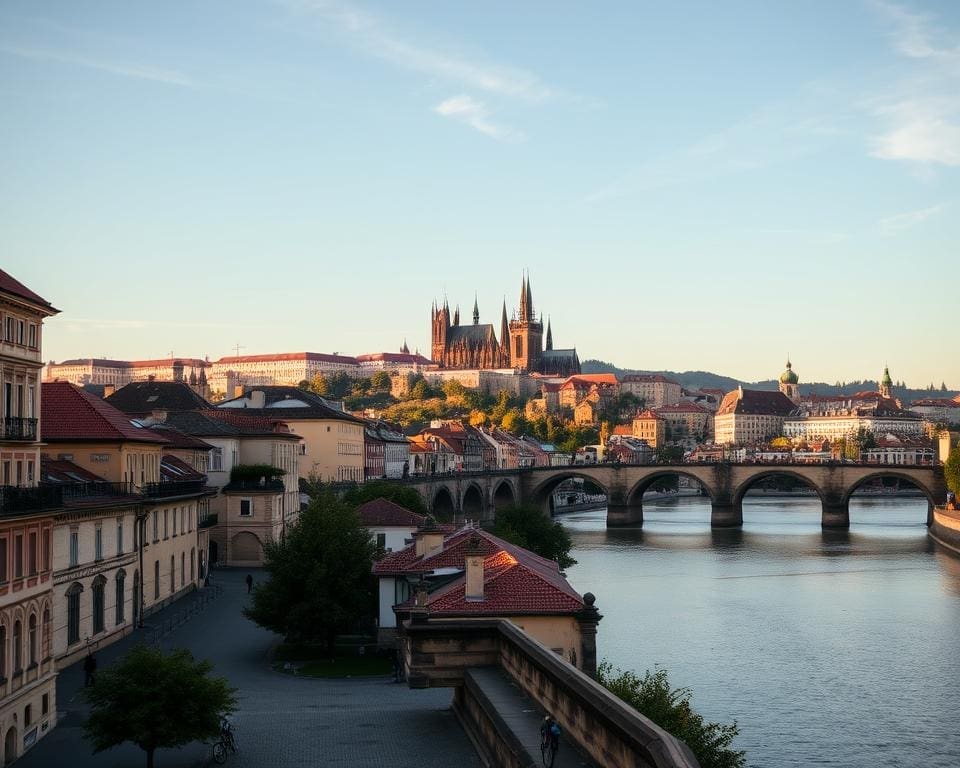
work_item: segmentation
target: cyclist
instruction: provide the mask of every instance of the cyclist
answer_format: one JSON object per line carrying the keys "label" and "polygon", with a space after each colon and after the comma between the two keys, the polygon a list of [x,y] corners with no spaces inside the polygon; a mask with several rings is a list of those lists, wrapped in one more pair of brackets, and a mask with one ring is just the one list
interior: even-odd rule
{"label": "cyclist", "polygon": [[221,736],[221,740],[225,746],[229,747],[232,752],[236,753],[237,750],[231,723],[229,718],[227,715],[223,715],[220,722]]}
{"label": "cyclist", "polygon": [[561,729],[555,720],[549,715],[545,716],[540,728],[541,738],[541,749],[545,754],[549,751],[551,755],[550,760],[550,765],[558,750]]}

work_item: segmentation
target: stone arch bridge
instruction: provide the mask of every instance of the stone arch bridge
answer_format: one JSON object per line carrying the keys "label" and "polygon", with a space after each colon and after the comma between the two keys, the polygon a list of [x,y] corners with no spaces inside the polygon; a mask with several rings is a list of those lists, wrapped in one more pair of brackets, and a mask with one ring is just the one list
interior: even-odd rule
{"label": "stone arch bridge", "polygon": [[607,526],[640,526],[643,521],[642,495],[653,483],[666,477],[682,476],[696,480],[711,501],[711,525],[717,528],[742,525],[742,502],[747,491],[762,479],[776,475],[793,477],[816,492],[822,504],[822,526],[829,528],[849,527],[849,499],[855,491],[874,480],[890,478],[908,481],[926,496],[928,503],[927,525],[931,524],[934,506],[945,503],[947,491],[942,466],[867,465],[842,463],[826,464],[756,464],[709,463],[705,464],[647,465],[607,464],[531,468],[475,473],[460,473],[414,477],[401,481],[419,491],[430,511],[439,516],[456,516],[491,523],[497,510],[516,503],[532,503],[551,513],[553,492],[564,480],[581,477],[606,492],[608,499]]}

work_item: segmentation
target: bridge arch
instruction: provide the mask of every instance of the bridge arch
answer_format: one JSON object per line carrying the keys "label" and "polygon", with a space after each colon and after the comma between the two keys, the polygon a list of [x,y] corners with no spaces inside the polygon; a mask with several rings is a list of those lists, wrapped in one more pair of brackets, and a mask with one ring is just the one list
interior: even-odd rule
{"label": "bridge arch", "polygon": [[430,508],[433,515],[437,520],[449,521],[454,519],[457,510],[455,500],[449,489],[444,485],[437,488],[434,492]]}
{"label": "bridge arch", "polygon": [[481,520],[485,515],[484,495],[479,485],[474,482],[470,482],[463,491],[460,507],[463,515],[467,518],[474,520]]}
{"label": "bridge arch", "polygon": [[743,499],[747,492],[760,481],[777,476],[785,476],[797,480],[803,486],[814,490],[822,504],[825,498],[824,490],[808,477],[801,473],[784,467],[770,466],[769,468],[752,474],[738,485],[734,491],[733,498],[734,505],[739,509],[742,505]]}
{"label": "bridge arch", "polygon": [[553,512],[552,505],[552,500],[554,492],[560,484],[568,480],[578,478],[600,489],[609,498],[610,493],[608,487],[591,473],[575,471],[564,471],[550,477],[533,488],[529,495],[531,503],[544,511],[547,515],[552,516]]}
{"label": "bridge arch", "polygon": [[514,487],[510,481],[506,479],[501,479],[503,480],[495,481],[491,499],[491,506],[495,512],[514,506],[519,503],[518,495]]}
{"label": "bridge arch", "polygon": [[626,497],[629,506],[642,506],[643,495],[654,483],[665,478],[682,477],[695,481],[713,503],[716,497],[716,493],[709,483],[703,480],[699,473],[671,467],[658,471],[654,471],[637,481],[631,488]]}
{"label": "bridge arch", "polygon": [[888,479],[895,479],[909,483],[923,494],[927,501],[927,513],[926,524],[930,525],[933,520],[933,509],[943,500],[938,500],[935,492],[920,479],[904,471],[900,471],[894,466],[889,467],[876,467],[876,471],[865,475],[849,485],[841,503],[849,509],[849,501],[854,494],[865,486],[877,480]]}

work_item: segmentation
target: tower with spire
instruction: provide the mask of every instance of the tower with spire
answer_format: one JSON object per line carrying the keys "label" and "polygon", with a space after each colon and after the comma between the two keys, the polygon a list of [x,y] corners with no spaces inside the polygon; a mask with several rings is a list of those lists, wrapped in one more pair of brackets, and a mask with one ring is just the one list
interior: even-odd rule
{"label": "tower with spire", "polygon": [[511,366],[522,371],[539,371],[543,348],[543,327],[542,322],[538,321],[535,315],[531,288],[528,274],[523,275],[520,296],[520,304],[516,318],[509,325]]}
{"label": "tower with spire", "polygon": [[792,365],[788,357],[785,370],[781,375],[779,379],[779,390],[795,404],[800,405],[799,381],[799,377],[792,369]]}
{"label": "tower with spire", "polygon": [[892,389],[893,387],[893,382],[889,372],[889,368],[885,364],[883,375],[880,384],[879,391],[882,397],[889,399],[893,397]]}

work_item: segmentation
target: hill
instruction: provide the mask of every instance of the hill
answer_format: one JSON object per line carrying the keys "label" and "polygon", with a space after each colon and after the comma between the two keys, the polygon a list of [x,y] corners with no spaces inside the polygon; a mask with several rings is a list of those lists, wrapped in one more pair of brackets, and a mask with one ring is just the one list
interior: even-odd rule
{"label": "hill", "polygon": [[[779,383],[775,380],[749,382],[705,371],[690,371],[680,372],[661,370],[622,369],[608,362],[597,360],[585,360],[581,366],[583,373],[613,373],[619,376],[627,374],[659,374],[678,382],[687,389],[715,388],[730,391],[740,386],[763,390],[775,390]],[[824,382],[800,383],[801,394],[814,393],[824,395],[853,394],[860,391],[877,391],[880,383],[874,380],[860,380],[862,381],[828,383]],[[957,395],[959,391],[934,388],[930,385],[924,388],[907,388],[900,383],[894,386],[895,393],[905,404],[922,398],[951,398]]]}

